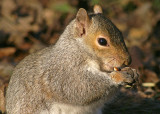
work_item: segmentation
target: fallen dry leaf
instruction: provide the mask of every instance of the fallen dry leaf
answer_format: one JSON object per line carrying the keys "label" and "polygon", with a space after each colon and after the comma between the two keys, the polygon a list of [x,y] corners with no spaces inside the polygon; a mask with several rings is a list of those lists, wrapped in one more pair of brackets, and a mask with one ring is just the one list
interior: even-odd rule
{"label": "fallen dry leaf", "polygon": [[0,58],[7,56],[12,55],[16,52],[16,48],[14,47],[8,47],[4,48],[0,48]]}
{"label": "fallen dry leaf", "polygon": [[143,82],[156,83],[159,81],[158,75],[154,72],[148,69],[145,69],[144,72]]}
{"label": "fallen dry leaf", "polygon": [[5,86],[1,80],[0,81],[0,109],[2,112],[3,114],[5,111],[5,95],[4,97],[5,90]]}

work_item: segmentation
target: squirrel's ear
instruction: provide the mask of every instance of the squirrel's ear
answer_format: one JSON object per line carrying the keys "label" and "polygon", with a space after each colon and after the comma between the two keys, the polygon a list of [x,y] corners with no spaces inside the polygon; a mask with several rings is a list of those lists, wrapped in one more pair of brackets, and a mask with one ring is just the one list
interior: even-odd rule
{"label": "squirrel's ear", "polygon": [[100,5],[95,5],[93,9],[95,14],[102,13],[103,13],[102,9]]}
{"label": "squirrel's ear", "polygon": [[89,25],[89,17],[85,9],[81,8],[80,8],[76,16],[76,27],[78,36],[82,37],[82,36],[86,34],[87,29]]}

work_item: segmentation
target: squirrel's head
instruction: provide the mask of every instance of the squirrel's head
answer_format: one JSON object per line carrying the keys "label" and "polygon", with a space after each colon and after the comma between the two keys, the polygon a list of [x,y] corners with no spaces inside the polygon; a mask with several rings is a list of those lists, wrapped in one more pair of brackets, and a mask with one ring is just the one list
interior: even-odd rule
{"label": "squirrel's head", "polygon": [[100,6],[96,5],[94,8],[94,13],[88,15],[85,9],[81,8],[78,12],[75,20],[76,26],[75,33],[77,38],[82,38],[86,45],[88,45],[92,51],[96,56],[98,60],[99,62],[100,60],[100,67],[102,70],[109,71],[113,71],[113,67],[123,67],[129,65],[131,62],[131,58],[129,54],[125,44],[123,38],[122,34],[114,24],[107,18],[102,14],[102,9]]}

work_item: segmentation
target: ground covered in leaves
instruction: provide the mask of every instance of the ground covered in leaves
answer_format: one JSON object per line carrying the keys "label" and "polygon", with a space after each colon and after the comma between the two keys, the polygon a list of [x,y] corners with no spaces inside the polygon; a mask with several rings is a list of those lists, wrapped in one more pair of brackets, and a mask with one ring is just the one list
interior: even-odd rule
{"label": "ground covered in leaves", "polygon": [[132,57],[132,62],[131,67],[138,69],[140,76],[140,83],[138,88],[129,88],[131,89],[122,88],[122,90],[119,98],[116,99],[114,103],[111,104],[104,109],[104,113],[111,114],[123,113],[122,114],[128,113],[132,114],[139,113],[143,114],[150,113],[160,113],[160,1],[158,0],[117,0],[57,0],[59,1],[51,0],[0,0],[0,109],[0,113],[5,112],[4,101],[5,103],[5,91],[8,85],[9,80],[13,70],[16,65],[27,55],[45,47],[54,44],[66,26],[75,16],[77,10],[82,7],[91,12],[94,4],[98,3],[102,6],[105,16],[111,19],[116,26],[121,30],[125,39],[126,44],[129,49],[130,53]]}

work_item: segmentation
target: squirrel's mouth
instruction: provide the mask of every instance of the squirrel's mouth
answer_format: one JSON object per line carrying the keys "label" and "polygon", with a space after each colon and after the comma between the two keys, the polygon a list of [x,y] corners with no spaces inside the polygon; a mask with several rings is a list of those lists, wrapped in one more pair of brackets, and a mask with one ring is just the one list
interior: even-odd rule
{"label": "squirrel's mouth", "polygon": [[109,57],[104,60],[102,60],[102,64],[101,69],[106,72],[113,72],[114,70],[114,68],[121,69],[125,66],[120,63],[122,62],[120,62],[114,57]]}
{"label": "squirrel's mouth", "polygon": [[101,70],[105,72],[110,73],[114,71],[114,66],[112,66],[109,64],[102,64],[101,69]]}
{"label": "squirrel's mouth", "polygon": [[118,64],[114,58],[113,60],[109,62],[103,63],[102,67],[102,71],[103,70],[107,72],[113,72],[114,71],[114,67],[115,68],[121,69],[121,65]]}
{"label": "squirrel's mouth", "polygon": [[109,65],[110,64],[105,64],[102,66],[103,70],[104,70],[108,72],[110,72],[114,71],[114,67]]}

